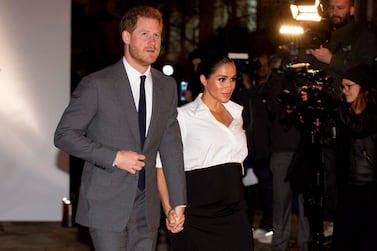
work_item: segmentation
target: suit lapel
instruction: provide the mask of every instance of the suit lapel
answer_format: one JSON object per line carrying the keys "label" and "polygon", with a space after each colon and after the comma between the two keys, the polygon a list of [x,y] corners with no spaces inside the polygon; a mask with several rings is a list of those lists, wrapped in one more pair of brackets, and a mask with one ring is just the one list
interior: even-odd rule
{"label": "suit lapel", "polygon": [[129,80],[123,64],[121,59],[117,65],[116,72],[116,78],[115,89],[117,92],[116,94],[118,98],[120,103],[124,110],[124,115],[128,124],[129,124],[129,129],[134,137],[135,141],[140,145],[138,118],[137,110],[135,104]]}
{"label": "suit lapel", "polygon": [[163,98],[162,84],[159,84],[161,80],[158,76],[158,75],[154,73],[154,69],[152,67],[151,72],[153,84],[152,99],[152,109],[151,118],[145,143],[145,145],[147,145],[150,139],[149,135],[153,135],[153,131],[156,125],[159,115],[159,108],[161,104],[160,103]]}

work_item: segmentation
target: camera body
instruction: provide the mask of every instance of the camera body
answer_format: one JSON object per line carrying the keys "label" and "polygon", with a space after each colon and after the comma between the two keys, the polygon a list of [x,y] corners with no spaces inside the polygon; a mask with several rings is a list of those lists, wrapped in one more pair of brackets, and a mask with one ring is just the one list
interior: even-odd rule
{"label": "camera body", "polygon": [[[306,63],[299,63],[295,64],[287,64],[284,68],[288,77],[294,81],[296,93],[285,89],[278,97],[278,101],[281,103],[286,104],[292,107],[299,104],[304,105],[309,109],[318,109],[323,110],[327,108],[327,101],[328,99],[326,95],[331,88],[332,80],[326,73],[324,70],[318,69],[314,69],[310,68],[310,64]],[[305,91],[307,96],[307,101],[302,101],[301,95],[301,91]]]}
{"label": "camera body", "polygon": [[331,89],[332,79],[328,77],[324,70],[316,69],[307,69],[299,73],[296,78],[297,85],[301,87],[301,90],[306,91],[307,97],[307,105],[309,109],[326,109],[328,105],[326,101],[327,100],[326,96],[326,90]]}

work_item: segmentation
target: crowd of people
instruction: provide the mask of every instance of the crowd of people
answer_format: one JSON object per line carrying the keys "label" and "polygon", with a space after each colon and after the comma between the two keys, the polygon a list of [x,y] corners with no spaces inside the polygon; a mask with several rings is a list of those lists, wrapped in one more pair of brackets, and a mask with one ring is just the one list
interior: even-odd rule
{"label": "crowd of people", "polygon": [[[54,138],[55,145],[69,154],[85,161],[76,216],[76,223],[88,227],[95,251],[155,250],[161,214],[166,219],[165,224],[169,234],[170,250],[205,251],[254,250],[254,241],[271,244],[272,251],[288,251],[291,235],[291,216],[296,213],[298,220],[297,245],[299,250],[305,251],[314,245],[324,245],[326,238],[331,240],[330,251],[373,250],[373,229],[377,222],[377,82],[373,67],[377,51],[377,40],[374,33],[354,21],[355,6],[353,0],[329,0],[330,33],[326,43],[317,48],[304,48],[297,59],[309,63],[312,68],[324,70],[332,80],[325,86],[315,84],[314,89],[320,93],[314,103],[322,105],[313,109],[308,86],[299,84],[283,67],[290,59],[278,53],[260,52],[254,68],[243,68],[223,51],[213,53],[196,50],[189,56],[196,67],[188,88],[186,103],[179,104],[176,81],[151,66],[159,57],[163,24],[161,11],[148,6],[136,6],[125,13],[120,24],[120,36],[124,45],[124,55],[118,62],[83,78],[73,93],[57,127]],[[317,116],[318,110],[329,118],[337,133],[330,143],[320,138],[318,163],[308,157],[313,146],[313,132],[317,134],[322,122],[313,123],[313,115]],[[318,186],[322,202],[316,219],[312,217],[308,194],[312,184]],[[255,219],[255,209],[261,208],[262,217],[258,223]],[[320,173],[309,168],[314,162],[321,165]]]}

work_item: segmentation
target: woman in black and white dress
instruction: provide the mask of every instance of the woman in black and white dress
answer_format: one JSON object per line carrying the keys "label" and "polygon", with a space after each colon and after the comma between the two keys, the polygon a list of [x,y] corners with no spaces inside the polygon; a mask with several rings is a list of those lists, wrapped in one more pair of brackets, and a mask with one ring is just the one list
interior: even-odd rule
{"label": "woman in black and white dress", "polygon": [[[200,63],[198,71],[204,90],[195,100],[183,106],[178,109],[178,119],[181,131],[184,153],[184,157],[187,187],[187,202],[184,227],[179,233],[170,234],[171,250],[203,251],[214,250],[218,251],[225,250],[249,251],[253,250],[252,230],[249,224],[243,192],[242,178],[243,168],[242,164],[248,152],[242,118],[242,106],[230,101],[231,96],[236,85],[236,65],[229,57],[221,55],[204,57]],[[162,168],[158,173],[162,202],[168,221],[171,217],[167,189],[161,188],[164,184]]]}

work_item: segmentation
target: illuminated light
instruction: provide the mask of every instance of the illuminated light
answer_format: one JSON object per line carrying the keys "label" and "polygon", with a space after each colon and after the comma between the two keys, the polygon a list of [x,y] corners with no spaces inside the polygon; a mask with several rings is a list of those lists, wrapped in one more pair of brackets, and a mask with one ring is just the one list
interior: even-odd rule
{"label": "illuminated light", "polygon": [[316,0],[314,4],[312,5],[304,4],[306,5],[291,4],[290,7],[292,16],[295,20],[302,21],[320,21],[322,18],[318,12],[318,10],[320,6],[320,1]]}
{"label": "illuminated light", "polygon": [[236,53],[230,52],[229,54],[228,52],[228,57],[232,59],[240,59],[247,60],[249,58],[248,53]]}
{"label": "illuminated light", "polygon": [[321,17],[316,13],[301,13],[297,16],[296,20],[301,21],[320,21],[321,19]]}
{"label": "illuminated light", "polygon": [[71,204],[71,201],[65,197],[62,199],[63,203],[69,205],[67,204]]}
{"label": "illuminated light", "polygon": [[174,73],[174,69],[172,65],[165,65],[162,67],[162,71],[165,75],[170,76]]}
{"label": "illuminated light", "polygon": [[282,25],[279,31],[282,35],[283,34],[300,35],[304,33],[304,31],[303,27],[299,26]]}

